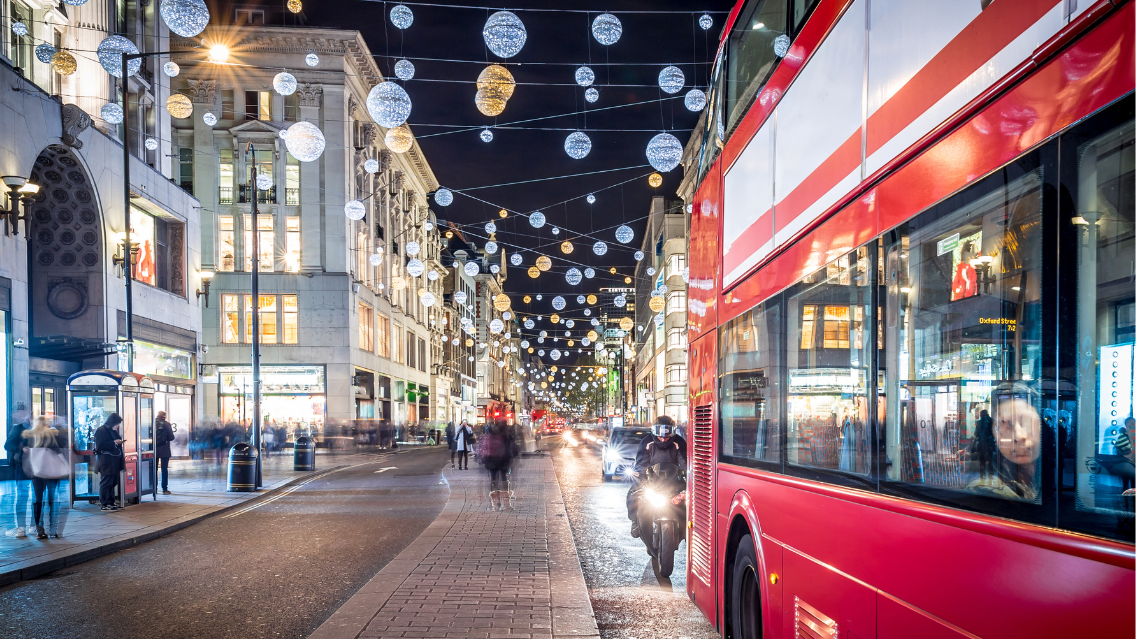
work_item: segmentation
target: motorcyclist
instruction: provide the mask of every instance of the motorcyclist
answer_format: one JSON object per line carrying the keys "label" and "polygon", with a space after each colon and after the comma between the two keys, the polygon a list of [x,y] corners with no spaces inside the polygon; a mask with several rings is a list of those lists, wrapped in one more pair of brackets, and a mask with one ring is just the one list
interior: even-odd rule
{"label": "motorcyclist", "polygon": [[632,521],[631,536],[639,539],[640,531],[638,514],[639,494],[644,487],[640,478],[646,469],[660,463],[674,463],[681,469],[686,470],[686,441],[675,433],[675,425],[673,419],[665,414],[656,419],[652,436],[643,438],[637,450],[632,474],[635,480],[627,495],[628,518]]}

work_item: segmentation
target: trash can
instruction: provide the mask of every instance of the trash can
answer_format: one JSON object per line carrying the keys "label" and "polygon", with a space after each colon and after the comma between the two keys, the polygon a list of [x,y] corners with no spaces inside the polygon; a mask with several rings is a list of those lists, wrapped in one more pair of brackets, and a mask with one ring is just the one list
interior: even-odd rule
{"label": "trash can", "polygon": [[258,454],[258,450],[247,443],[242,442],[235,445],[229,450],[228,492],[256,492],[256,466]]}
{"label": "trash can", "polygon": [[294,470],[299,471],[310,471],[315,470],[315,442],[310,438],[306,436],[302,436],[297,438],[294,444]]}

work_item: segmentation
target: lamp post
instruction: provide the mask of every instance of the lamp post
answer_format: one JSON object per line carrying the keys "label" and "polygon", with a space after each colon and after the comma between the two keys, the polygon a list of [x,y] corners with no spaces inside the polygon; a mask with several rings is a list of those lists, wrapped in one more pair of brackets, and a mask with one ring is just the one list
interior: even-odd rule
{"label": "lamp post", "polygon": [[[251,141],[246,145],[246,152],[252,159],[251,183],[249,189],[251,197],[252,258],[251,262],[252,332],[253,419],[250,435],[251,445],[259,452],[261,444],[261,404],[259,298],[259,263],[260,259],[259,242],[257,167],[253,145]],[[259,489],[262,485],[261,457],[256,455],[255,477],[255,487]]]}
{"label": "lamp post", "polygon": [[[0,215],[7,220],[8,232],[14,235],[18,235],[18,220],[25,219],[25,233],[28,227],[28,208],[40,189],[39,185],[35,184],[20,176],[2,176],[2,180],[8,190],[8,212],[0,211]],[[13,195],[19,195],[19,201],[24,204],[24,216],[19,215],[19,207]]]}

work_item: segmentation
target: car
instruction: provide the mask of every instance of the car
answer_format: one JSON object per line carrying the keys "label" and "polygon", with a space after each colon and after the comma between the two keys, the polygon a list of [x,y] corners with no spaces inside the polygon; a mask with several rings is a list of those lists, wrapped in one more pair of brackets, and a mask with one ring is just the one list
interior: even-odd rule
{"label": "car", "polygon": [[602,478],[604,482],[612,481],[615,476],[621,476],[632,470],[636,453],[643,438],[652,435],[652,429],[645,427],[620,427],[612,429],[607,442],[603,447],[602,456]]}

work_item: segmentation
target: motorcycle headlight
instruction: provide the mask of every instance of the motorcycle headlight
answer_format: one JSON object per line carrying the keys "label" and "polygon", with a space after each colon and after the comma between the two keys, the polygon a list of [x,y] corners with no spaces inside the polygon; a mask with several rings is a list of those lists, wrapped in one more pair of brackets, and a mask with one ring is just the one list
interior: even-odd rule
{"label": "motorcycle headlight", "polygon": [[644,492],[644,496],[652,506],[659,507],[665,505],[667,501],[665,497],[650,489],[648,489]]}

